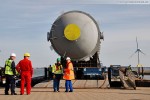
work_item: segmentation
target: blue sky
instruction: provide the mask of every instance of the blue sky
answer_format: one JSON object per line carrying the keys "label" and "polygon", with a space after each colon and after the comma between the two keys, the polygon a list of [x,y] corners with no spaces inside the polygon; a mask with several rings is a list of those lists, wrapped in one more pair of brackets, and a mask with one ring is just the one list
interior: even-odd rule
{"label": "blue sky", "polygon": [[[99,24],[101,31],[104,32],[104,41],[102,41],[101,47],[100,58],[103,64],[107,66],[111,64],[116,64],[127,65],[131,64],[132,66],[136,66],[137,62],[137,56],[136,54],[131,58],[128,57],[135,52],[136,48],[136,35],[138,38],[139,46],[146,55],[141,55],[141,65],[150,67],[149,58],[150,60],[150,45],[149,47],[150,41],[150,8],[149,4],[120,4],[114,0],[110,2],[110,0],[102,0],[101,2],[98,0],[82,0],[74,2],[74,0],[35,0],[37,1],[29,0],[10,0],[3,0],[0,4],[0,51],[1,49],[0,56],[0,66],[4,66],[4,61],[8,58],[11,52],[15,52],[17,54],[16,65],[19,60],[23,59],[23,53],[27,52],[31,53],[31,58],[34,67],[44,67],[50,65],[48,64],[53,64],[58,56],[55,52],[50,50],[50,44],[47,40],[47,33],[50,29],[52,24],[56,18],[65,12],[72,10],[80,10],[88,13],[95,18],[95,19]],[[149,0],[146,1],[149,3]]]}

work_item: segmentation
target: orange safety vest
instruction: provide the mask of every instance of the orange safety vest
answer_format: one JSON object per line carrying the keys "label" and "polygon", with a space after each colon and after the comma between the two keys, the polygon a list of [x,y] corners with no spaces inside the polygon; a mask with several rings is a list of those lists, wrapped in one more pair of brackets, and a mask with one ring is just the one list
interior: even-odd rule
{"label": "orange safety vest", "polygon": [[68,62],[70,63],[67,63],[66,68],[65,67],[64,72],[63,79],[68,80],[70,80],[75,79],[74,75],[74,71],[72,62]]}

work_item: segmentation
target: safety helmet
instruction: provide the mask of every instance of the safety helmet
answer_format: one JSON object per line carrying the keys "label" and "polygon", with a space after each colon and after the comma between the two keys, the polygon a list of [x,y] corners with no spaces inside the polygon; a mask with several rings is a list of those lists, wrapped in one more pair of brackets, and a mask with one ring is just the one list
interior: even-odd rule
{"label": "safety helmet", "polygon": [[10,56],[16,57],[16,54],[15,53],[11,53]]}
{"label": "safety helmet", "polygon": [[57,61],[60,62],[61,60],[61,58],[57,58]]}
{"label": "safety helmet", "polygon": [[67,57],[66,60],[71,60],[71,58],[69,57]]}
{"label": "safety helmet", "polygon": [[24,56],[25,57],[30,57],[30,54],[29,53],[25,53]]}

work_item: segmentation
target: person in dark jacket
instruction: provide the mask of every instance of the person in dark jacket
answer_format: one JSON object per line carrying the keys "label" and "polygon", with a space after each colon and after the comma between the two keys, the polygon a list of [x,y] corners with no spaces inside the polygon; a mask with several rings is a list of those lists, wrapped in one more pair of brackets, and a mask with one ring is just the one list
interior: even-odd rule
{"label": "person in dark jacket", "polygon": [[11,89],[11,95],[17,95],[15,92],[15,81],[16,73],[15,62],[14,61],[16,57],[16,54],[15,53],[11,53],[10,58],[5,61],[5,70],[4,68],[5,72],[4,70],[6,78],[5,91],[5,95],[9,95],[9,91],[8,93],[10,87]]}

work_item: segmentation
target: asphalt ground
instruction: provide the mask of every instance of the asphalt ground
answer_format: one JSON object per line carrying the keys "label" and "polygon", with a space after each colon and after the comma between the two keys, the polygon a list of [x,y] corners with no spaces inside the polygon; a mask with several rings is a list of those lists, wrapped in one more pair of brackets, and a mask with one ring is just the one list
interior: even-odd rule
{"label": "asphalt ground", "polygon": [[30,95],[20,95],[20,89],[18,88],[16,88],[16,92],[18,95],[8,95],[4,95],[4,88],[0,88],[0,100],[150,100],[150,87],[137,87],[137,89],[136,90],[120,89],[74,89],[74,92],[67,92],[69,93],[63,92],[66,90],[62,88],[61,87],[60,92],[53,92],[53,89],[51,88],[32,88],[31,93]]}

